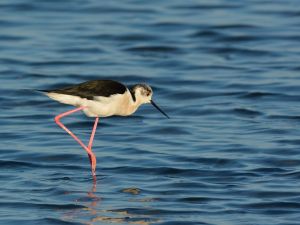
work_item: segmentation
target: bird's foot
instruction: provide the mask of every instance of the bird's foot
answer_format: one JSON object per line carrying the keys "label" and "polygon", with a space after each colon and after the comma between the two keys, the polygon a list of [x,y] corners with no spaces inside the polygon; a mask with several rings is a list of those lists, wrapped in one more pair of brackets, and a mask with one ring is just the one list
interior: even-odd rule
{"label": "bird's foot", "polygon": [[92,176],[95,178],[96,176],[96,158],[94,154],[93,153],[89,155],[89,156],[91,167]]}

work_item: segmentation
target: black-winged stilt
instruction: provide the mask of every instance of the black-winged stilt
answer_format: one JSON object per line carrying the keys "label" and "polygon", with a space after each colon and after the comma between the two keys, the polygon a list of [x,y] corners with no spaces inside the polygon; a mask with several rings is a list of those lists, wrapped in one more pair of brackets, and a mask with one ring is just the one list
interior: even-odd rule
{"label": "black-winged stilt", "polygon": [[[129,88],[118,82],[110,80],[92,80],[94,81],[89,81],[65,88],[50,90],[40,90],[43,92],[49,97],[61,103],[72,105],[78,107],[74,109],[60,114],[55,117],[55,122],[70,135],[87,151],[90,161],[92,174],[95,179],[96,163],[96,158],[92,150],[92,145],[98,123],[99,117],[107,117],[115,115],[122,116],[127,116],[132,114],[137,110],[139,106],[146,103],[150,103],[164,115],[168,118],[170,117],[157,106],[152,99],[153,92],[150,86],[143,84],[137,84]],[[81,110],[89,117],[96,117],[88,145],[87,146],[74,134],[64,125],[60,121],[61,118],[76,112]]]}

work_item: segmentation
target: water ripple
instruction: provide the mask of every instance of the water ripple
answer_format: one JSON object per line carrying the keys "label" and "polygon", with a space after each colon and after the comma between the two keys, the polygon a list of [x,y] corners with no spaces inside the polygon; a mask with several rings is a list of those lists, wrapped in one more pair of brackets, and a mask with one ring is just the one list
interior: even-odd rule
{"label": "water ripple", "polygon": [[[1,222],[8,225],[25,224],[136,224],[144,225],[195,224],[254,224],[279,225],[296,224],[299,219],[300,186],[299,134],[300,114],[298,104],[300,99],[299,86],[299,11],[294,0],[280,1],[252,1],[240,3],[221,0],[216,2],[181,1],[83,1],[79,0],[27,1],[10,0],[0,2],[0,79],[1,83],[0,138],[0,208]],[[36,90],[63,87],[93,79],[114,79],[129,85],[137,83],[149,83],[154,91],[154,99],[172,118],[166,120],[152,105],[143,105],[133,116],[102,118],[96,133],[93,149],[97,157],[97,183],[91,178],[89,160],[85,151],[64,131],[59,128],[52,119],[57,115],[73,108],[53,101]],[[61,120],[84,142],[88,143],[94,120],[86,117],[81,113],[76,113]]]}

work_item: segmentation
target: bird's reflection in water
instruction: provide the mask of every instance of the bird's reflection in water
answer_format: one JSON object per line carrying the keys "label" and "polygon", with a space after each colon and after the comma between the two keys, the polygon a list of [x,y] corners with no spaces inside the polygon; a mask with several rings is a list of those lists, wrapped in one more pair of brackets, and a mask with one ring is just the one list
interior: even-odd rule
{"label": "bird's reflection in water", "polygon": [[87,195],[91,201],[90,206],[91,209],[97,206],[98,203],[100,202],[101,198],[96,196],[96,193],[95,195],[97,188],[97,179],[95,175],[93,175],[93,183],[91,191],[87,192]]}
{"label": "bird's reflection in water", "polygon": [[[63,214],[62,219],[65,221],[69,221],[71,222],[78,221],[90,224],[91,221],[85,221],[85,217],[88,215],[96,215],[97,213],[97,209],[96,209],[98,205],[101,200],[101,198],[96,195],[97,189],[97,181],[96,176],[93,176],[92,186],[87,192],[86,196],[78,198],[75,199],[75,203],[83,206],[84,207],[73,209]],[[72,192],[67,192],[64,194],[72,194]]]}
{"label": "bird's reflection in water", "polygon": [[[88,191],[86,196],[75,200],[77,204],[78,203],[84,203],[89,202],[85,207],[78,209],[74,209],[70,212],[64,214],[63,219],[65,221],[75,222],[79,222],[84,224],[93,225],[99,224],[99,222],[105,222],[115,224],[121,224],[128,223],[126,224],[148,225],[159,222],[159,220],[151,218],[149,215],[136,214],[130,213],[126,210],[107,210],[99,208],[101,199],[97,194],[97,180],[94,176],[93,181],[92,188]],[[129,193],[133,195],[138,195],[139,193],[138,188],[126,188],[121,192],[125,193]],[[148,199],[137,199],[132,201],[142,202],[153,201]]]}

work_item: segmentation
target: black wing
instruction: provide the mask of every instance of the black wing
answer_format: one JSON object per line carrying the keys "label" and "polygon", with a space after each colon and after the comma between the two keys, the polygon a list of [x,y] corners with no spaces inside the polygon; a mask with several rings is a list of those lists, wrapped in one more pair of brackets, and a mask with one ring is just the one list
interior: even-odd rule
{"label": "black wing", "polygon": [[89,81],[76,85],[60,89],[53,90],[49,90],[46,92],[51,92],[70,95],[77,96],[84,98],[86,98],[92,100],[95,96],[99,96],[108,97],[114,94],[124,94],[126,90],[126,86],[118,82],[110,80],[92,80],[94,81]]}

